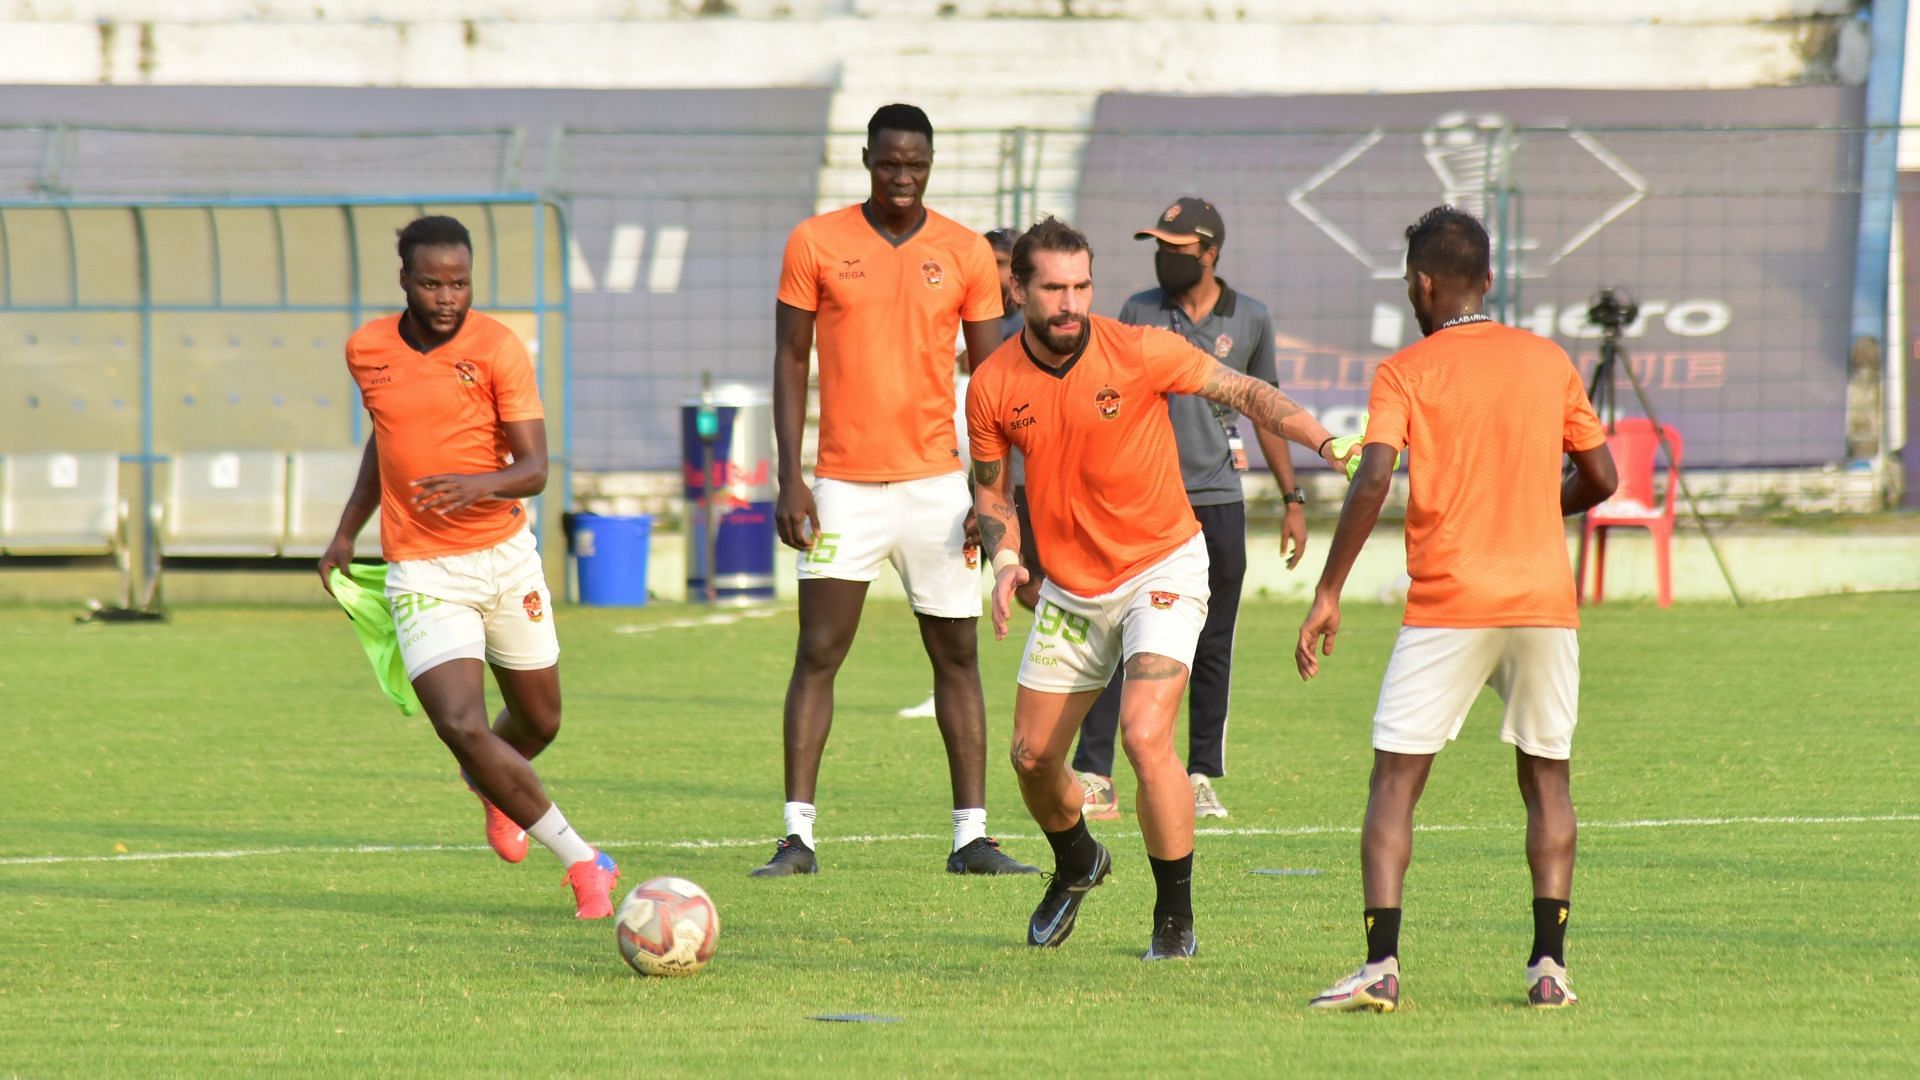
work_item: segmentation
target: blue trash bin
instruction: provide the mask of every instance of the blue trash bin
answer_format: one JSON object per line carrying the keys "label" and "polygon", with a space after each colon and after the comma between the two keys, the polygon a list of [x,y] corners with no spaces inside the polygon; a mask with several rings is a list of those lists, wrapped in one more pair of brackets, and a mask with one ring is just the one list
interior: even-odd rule
{"label": "blue trash bin", "polygon": [[652,520],[650,516],[608,516],[583,514],[576,517],[574,542],[581,602],[586,605],[640,607],[648,602],[648,560]]}

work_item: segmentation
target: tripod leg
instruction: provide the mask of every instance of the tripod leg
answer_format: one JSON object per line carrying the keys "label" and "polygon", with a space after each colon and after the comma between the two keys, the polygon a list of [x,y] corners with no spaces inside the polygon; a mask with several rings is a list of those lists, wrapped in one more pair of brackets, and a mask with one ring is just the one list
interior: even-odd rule
{"label": "tripod leg", "polygon": [[[1685,481],[1684,472],[1676,469],[1680,490],[1688,506],[1691,515],[1704,538],[1737,608],[1743,608],[1744,604],[1725,561]],[[1660,433],[1660,424],[1630,359],[1622,366],[1627,374],[1631,385],[1647,419],[1654,425],[1656,433]],[[1662,433],[1660,437],[1661,448],[1667,453],[1669,461],[1673,460],[1672,448]],[[1625,353],[1615,342],[1614,349],[1620,353]]]}

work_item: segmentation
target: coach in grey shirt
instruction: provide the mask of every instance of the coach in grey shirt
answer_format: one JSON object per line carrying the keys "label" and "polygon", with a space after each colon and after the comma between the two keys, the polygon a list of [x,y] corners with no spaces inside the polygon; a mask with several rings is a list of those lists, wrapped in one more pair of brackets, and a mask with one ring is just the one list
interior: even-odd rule
{"label": "coach in grey shirt", "polygon": [[[1286,502],[1282,546],[1289,570],[1298,564],[1305,546],[1304,497],[1296,486],[1285,441],[1250,424],[1241,427],[1238,415],[1193,395],[1174,395],[1169,401],[1186,491],[1202,528],[1209,556],[1211,600],[1190,673],[1188,769],[1198,817],[1228,817],[1211,783],[1223,775],[1234,632],[1246,564],[1245,513],[1240,474],[1248,467],[1243,437],[1255,436]],[[1135,236],[1156,241],[1155,267],[1160,286],[1129,297],[1118,318],[1122,323],[1169,328],[1233,369],[1277,385],[1272,319],[1264,304],[1236,292],[1214,274],[1226,232],[1219,212],[1203,199],[1186,197],[1168,207],[1152,227]],[[1074,762],[1085,793],[1085,815],[1094,818],[1118,817],[1118,800],[1111,778],[1120,703],[1119,671],[1088,714]]]}

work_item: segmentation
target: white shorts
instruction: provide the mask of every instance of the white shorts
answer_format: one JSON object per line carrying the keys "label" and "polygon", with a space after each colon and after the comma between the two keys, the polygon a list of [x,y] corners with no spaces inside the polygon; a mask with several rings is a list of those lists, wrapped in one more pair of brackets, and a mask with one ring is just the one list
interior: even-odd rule
{"label": "white shorts", "polygon": [[1023,687],[1049,693],[1069,693],[1106,688],[1118,664],[1142,652],[1169,657],[1191,668],[1199,634],[1205,624],[1210,596],[1208,558],[1203,535],[1197,534],[1177,550],[1105,595],[1088,598],[1062,590],[1049,578],[1042,583],[1034,623],[1016,681]]}
{"label": "white shorts", "polygon": [[877,579],[884,564],[891,563],[901,578],[914,612],[942,618],[978,618],[982,613],[982,586],[978,553],[965,548],[965,519],[974,502],[964,473],[957,472],[909,481],[870,483],[818,478],[812,488],[821,526],[810,551],[798,552],[798,578],[871,582]]}
{"label": "white shorts", "polygon": [[1567,760],[1577,716],[1579,677],[1578,640],[1574,629],[1543,627],[1467,628],[1402,627],[1389,662],[1373,724],[1373,746],[1378,750],[1407,754],[1435,754],[1457,736],[1482,686],[1492,686],[1506,704],[1499,738],[1533,757]]}
{"label": "white shorts", "polygon": [[478,659],[507,669],[538,670],[557,664],[559,649],[550,593],[531,531],[524,530],[495,547],[467,554],[393,562],[388,568],[387,591],[409,680],[446,661],[465,658]]}

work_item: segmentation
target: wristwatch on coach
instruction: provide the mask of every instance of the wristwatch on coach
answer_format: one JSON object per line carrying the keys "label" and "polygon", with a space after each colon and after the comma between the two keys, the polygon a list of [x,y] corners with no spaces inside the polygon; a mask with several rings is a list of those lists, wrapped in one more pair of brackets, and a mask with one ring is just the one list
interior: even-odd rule
{"label": "wristwatch on coach", "polygon": [[1297,488],[1291,491],[1283,492],[1282,496],[1283,504],[1298,504],[1304,507],[1307,501],[1303,491]]}

